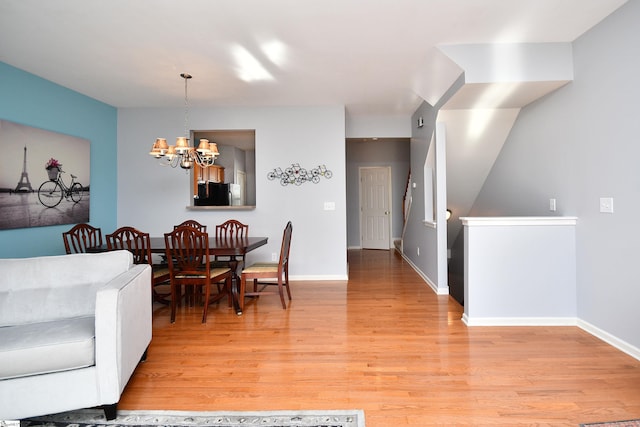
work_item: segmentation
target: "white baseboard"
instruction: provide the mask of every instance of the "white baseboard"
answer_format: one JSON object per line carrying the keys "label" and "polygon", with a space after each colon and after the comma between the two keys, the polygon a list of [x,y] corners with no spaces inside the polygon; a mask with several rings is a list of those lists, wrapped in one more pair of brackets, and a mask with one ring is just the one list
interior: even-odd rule
{"label": "white baseboard", "polygon": [[298,275],[294,276],[290,276],[289,279],[291,281],[348,281],[348,275]]}
{"label": "white baseboard", "polygon": [[640,348],[634,346],[614,336],[587,322],[577,318],[556,318],[552,317],[530,318],[506,318],[476,317],[470,318],[464,313],[462,317],[462,322],[471,327],[476,326],[577,326],[590,334],[634,358],[640,361]]}
{"label": "white baseboard", "polygon": [[[363,249],[362,246],[349,246],[348,245],[347,250],[361,250]],[[388,249],[395,249],[395,246],[393,242],[392,242]],[[386,249],[382,249],[380,250],[384,250]]]}
{"label": "white baseboard", "polygon": [[470,318],[464,313],[461,320],[468,326],[577,326],[579,320],[574,317],[474,317]]}
{"label": "white baseboard", "polygon": [[578,319],[577,326],[594,336],[609,344],[623,352],[640,361],[640,348],[634,346],[620,339],[585,321]]}
{"label": "white baseboard", "polygon": [[437,295],[449,295],[449,288],[440,288],[430,280],[430,278],[423,273],[404,253],[398,251],[402,257],[431,288]]}

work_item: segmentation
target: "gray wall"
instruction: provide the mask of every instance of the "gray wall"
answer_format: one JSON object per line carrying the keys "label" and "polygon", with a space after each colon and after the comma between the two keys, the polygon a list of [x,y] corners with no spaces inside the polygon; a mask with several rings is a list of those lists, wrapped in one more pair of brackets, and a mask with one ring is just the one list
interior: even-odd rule
{"label": "gray wall", "polygon": [[[640,95],[637,78],[640,73],[640,2],[632,0],[574,43],[575,80],[571,84],[523,109],[471,211],[470,216],[501,215],[574,215],[578,217],[577,236],[577,292],[578,318],[588,326],[604,331],[636,347],[640,347],[640,311],[637,306],[640,299],[640,285],[637,272],[629,267],[640,259],[640,243],[635,215],[640,209],[640,182],[638,175],[640,122],[637,105]],[[599,213],[600,197],[614,197],[614,214]],[[556,198],[558,210],[554,213],[548,212],[549,198]]]}
{"label": "gray wall", "polygon": [[[412,121],[411,158],[412,183],[417,185],[412,191],[412,203],[403,242],[403,253],[413,264],[424,278],[430,282],[432,286],[437,286],[438,282],[437,233],[435,229],[427,227],[423,224],[425,217],[424,165],[435,128],[435,121],[437,113],[437,109],[424,102],[413,115]],[[419,128],[415,125],[421,116],[425,125]],[[418,247],[420,252],[418,256]]]}
{"label": "gray wall", "polygon": [[[442,127],[435,125],[438,111],[460,88],[464,83],[464,74],[461,74],[437,103],[433,106],[426,102],[422,103],[412,116],[411,121],[411,163],[412,183],[416,185],[412,192],[412,205],[407,221],[403,245],[403,255],[438,294],[449,294],[446,271],[446,254],[447,250],[445,213],[446,207],[446,156],[442,149],[435,151],[436,159],[436,176],[435,183],[437,187],[436,204],[436,228],[424,225],[425,209],[424,166],[432,139]],[[441,135],[439,141],[435,141],[437,146],[447,146]],[[424,124],[419,128],[417,124],[420,118]]]}
{"label": "gray wall", "polygon": [[[269,236],[269,244],[249,253],[247,263],[271,259],[271,255],[279,252],[283,229],[287,221],[293,221],[293,230],[290,272],[294,280],[343,280],[347,278],[346,239],[345,114],[342,106],[318,107],[280,107],[194,108],[190,109],[189,126],[196,129],[255,129],[256,207],[252,210],[190,210],[190,174],[179,169],[159,166],[155,160],[146,154],[156,135],[180,135],[183,112],[176,108],[126,108],[118,110],[118,225],[130,225],[148,232],[153,236],[160,236],[174,225],[191,218],[212,227],[232,217],[249,225],[252,236]],[[268,180],[267,173],[277,167],[285,168],[296,162],[308,170],[324,163],[333,173],[332,179],[322,179],[318,184],[310,183],[283,186],[277,181]],[[335,210],[324,210],[324,202],[335,202]]]}
{"label": "gray wall", "polygon": [[401,238],[403,224],[402,211],[402,202],[406,186],[410,163],[409,139],[388,141],[382,140],[377,141],[347,140],[346,148],[347,202],[347,241],[348,247],[357,248],[361,247],[360,234],[359,171],[360,167],[390,167],[392,179],[392,219],[391,234],[392,238]]}

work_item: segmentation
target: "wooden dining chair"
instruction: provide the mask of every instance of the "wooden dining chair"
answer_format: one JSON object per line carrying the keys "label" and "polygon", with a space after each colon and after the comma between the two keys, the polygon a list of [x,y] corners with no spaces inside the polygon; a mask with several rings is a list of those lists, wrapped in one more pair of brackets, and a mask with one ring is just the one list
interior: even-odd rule
{"label": "wooden dining chair", "polygon": [[198,222],[199,221],[193,220],[187,220],[173,227],[176,229],[179,227],[183,226],[187,226],[195,228],[199,230],[200,231],[207,232],[207,226]]}
{"label": "wooden dining chair", "polygon": [[216,225],[216,238],[242,238],[248,236],[249,226],[244,224],[239,221],[234,219],[230,219],[221,224]]}
{"label": "wooden dining chair", "polygon": [[[257,262],[244,269],[241,274],[241,280],[238,298],[240,312],[243,311],[245,297],[250,296],[258,296],[265,293],[264,289],[268,286],[277,286],[283,310],[287,307],[285,302],[283,289],[286,288],[288,299],[292,300],[289,283],[289,258],[292,230],[292,224],[290,220],[284,229],[279,259],[278,263],[262,262]],[[253,292],[246,292],[246,285],[247,281],[253,281]],[[271,281],[264,281],[267,279],[271,279]]]}
{"label": "wooden dining chair", "polygon": [[67,254],[78,253],[86,253],[88,248],[96,247],[102,245],[103,241],[101,229],[97,228],[85,223],[74,225],[70,230],[62,233],[65,249]]}
{"label": "wooden dining chair", "polygon": [[125,226],[119,228],[112,233],[105,236],[108,250],[116,250],[121,249],[130,251],[133,255],[133,260],[135,264],[149,264],[152,268],[152,278],[151,283],[153,300],[165,304],[169,304],[170,290],[170,278],[169,269],[166,264],[154,264],[152,258],[150,239],[149,234],[141,231],[129,226]]}
{"label": "wooden dining chair", "polygon": [[[216,225],[216,239],[230,239],[243,238],[248,236],[249,226],[240,222],[240,221],[234,219],[230,219],[221,224]],[[230,256],[222,256],[216,255],[214,258],[216,265],[224,265],[224,263],[228,263],[232,260]],[[244,265],[244,256],[240,255],[233,258],[238,262],[237,266],[240,267]]]}
{"label": "wooden dining chair", "polygon": [[[195,220],[191,219],[184,221],[178,225],[174,225],[174,230],[182,226],[187,226],[192,227],[204,232],[207,232],[207,226]],[[168,262],[165,255],[163,255],[163,262],[168,263]]]}
{"label": "wooden dining chair", "polygon": [[[167,259],[169,263],[171,290],[171,323],[175,322],[176,307],[178,298],[177,290],[189,286],[204,288],[204,305],[202,323],[206,323],[208,307],[211,303],[221,300],[226,295],[229,299],[229,307],[232,303],[232,292],[231,287],[232,273],[230,268],[219,268],[211,267],[210,263],[208,234],[193,227],[184,225],[176,228],[171,232],[164,234]],[[224,281],[224,287],[215,295],[211,296],[211,286]]]}

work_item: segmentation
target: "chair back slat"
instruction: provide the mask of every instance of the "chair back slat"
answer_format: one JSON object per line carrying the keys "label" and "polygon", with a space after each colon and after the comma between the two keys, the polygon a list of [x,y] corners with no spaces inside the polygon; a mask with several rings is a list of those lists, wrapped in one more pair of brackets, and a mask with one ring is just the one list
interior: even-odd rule
{"label": "chair back slat", "polygon": [[66,232],[62,233],[66,252],[67,254],[78,253],[86,253],[88,248],[97,247],[103,244],[101,229],[97,228],[85,223],[76,225]]}
{"label": "chair back slat", "polygon": [[180,227],[184,226],[188,226],[194,228],[195,228],[200,231],[207,232],[207,226],[198,222],[199,221],[193,220],[187,220],[179,224],[174,226],[174,230]]}
{"label": "chair back slat", "polygon": [[248,236],[248,230],[249,226],[242,223],[236,220],[232,219],[216,226],[216,238],[221,239],[228,238],[226,239],[243,238]]}
{"label": "chair back slat", "polygon": [[291,241],[292,233],[292,223],[293,222],[289,221],[284,229],[282,242],[279,260],[279,272],[281,273],[288,263],[289,258]]}

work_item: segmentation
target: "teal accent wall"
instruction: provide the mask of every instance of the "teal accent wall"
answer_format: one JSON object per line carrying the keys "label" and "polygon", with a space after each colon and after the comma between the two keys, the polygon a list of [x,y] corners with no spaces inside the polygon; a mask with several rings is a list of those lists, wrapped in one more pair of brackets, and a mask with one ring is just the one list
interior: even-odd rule
{"label": "teal accent wall", "polygon": [[[103,229],[103,234],[115,230],[117,221],[117,109],[113,107],[11,66],[0,61],[0,118],[22,124],[87,139],[91,144],[91,191],[90,224]],[[0,258],[25,257],[64,254],[62,235],[71,225],[55,226],[0,230]],[[19,159],[2,159],[0,163],[10,161],[23,162]]]}

